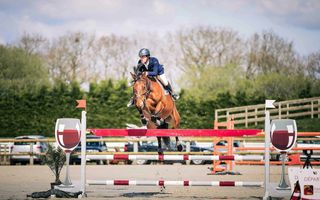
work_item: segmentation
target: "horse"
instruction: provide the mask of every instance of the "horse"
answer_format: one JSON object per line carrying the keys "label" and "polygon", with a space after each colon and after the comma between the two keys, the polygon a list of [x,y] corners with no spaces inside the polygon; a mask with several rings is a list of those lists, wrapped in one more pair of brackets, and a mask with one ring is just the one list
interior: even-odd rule
{"label": "horse", "polygon": [[[165,95],[165,92],[161,84],[153,77],[148,77],[145,72],[141,74],[135,74],[131,73],[133,80],[133,99],[135,106],[138,110],[140,114],[141,119],[145,122],[148,129],[168,129],[170,124],[172,129],[178,129],[180,121],[180,116],[171,95]],[[163,151],[161,142],[161,138],[166,146],[170,149],[170,137],[157,137],[158,145],[158,153],[162,155]],[[180,152],[183,148],[179,141],[179,137],[175,137],[176,141],[176,147]]]}

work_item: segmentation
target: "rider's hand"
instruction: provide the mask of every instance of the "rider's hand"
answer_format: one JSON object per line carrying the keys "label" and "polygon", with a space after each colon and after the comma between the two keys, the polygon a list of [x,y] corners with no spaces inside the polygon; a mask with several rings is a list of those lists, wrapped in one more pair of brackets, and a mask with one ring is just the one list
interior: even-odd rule
{"label": "rider's hand", "polygon": [[142,63],[138,63],[137,68],[137,69],[141,69],[142,65],[143,66],[145,65]]}

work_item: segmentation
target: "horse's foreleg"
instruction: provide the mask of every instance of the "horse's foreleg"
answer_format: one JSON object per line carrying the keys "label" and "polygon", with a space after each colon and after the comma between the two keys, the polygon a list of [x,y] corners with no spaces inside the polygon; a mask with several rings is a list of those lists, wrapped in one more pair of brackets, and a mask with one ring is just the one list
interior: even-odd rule
{"label": "horse's foreleg", "polygon": [[140,115],[140,119],[143,126],[146,126],[148,122],[148,121],[144,114],[142,110],[138,109]]}
{"label": "horse's foreleg", "polygon": [[158,115],[162,112],[164,108],[164,104],[160,101],[157,105],[154,112],[155,115]]}
{"label": "horse's foreleg", "polygon": [[157,105],[151,118],[151,120],[159,126],[162,126],[165,122],[165,120],[159,116],[162,111],[163,111],[164,107],[163,103],[161,102],[160,101]]}

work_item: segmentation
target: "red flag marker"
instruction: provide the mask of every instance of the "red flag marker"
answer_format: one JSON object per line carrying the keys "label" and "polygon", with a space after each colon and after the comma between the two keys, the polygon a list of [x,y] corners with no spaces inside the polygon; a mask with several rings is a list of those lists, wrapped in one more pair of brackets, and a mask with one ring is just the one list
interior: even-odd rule
{"label": "red flag marker", "polygon": [[86,100],[76,100],[78,104],[76,107],[77,108],[82,108],[86,109]]}

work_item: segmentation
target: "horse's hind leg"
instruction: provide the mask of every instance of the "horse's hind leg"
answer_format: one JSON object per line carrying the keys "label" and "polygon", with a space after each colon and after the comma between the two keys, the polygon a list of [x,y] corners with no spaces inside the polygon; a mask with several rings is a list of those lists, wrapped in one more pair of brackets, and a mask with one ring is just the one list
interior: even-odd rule
{"label": "horse's hind leg", "polygon": [[[170,137],[161,137],[163,142],[164,142],[165,146],[169,149],[173,149],[171,147],[170,141]],[[163,124],[157,128],[161,129],[168,129],[169,125],[166,123]]]}
{"label": "horse's hind leg", "polygon": [[[172,129],[177,129],[179,126],[180,120],[180,116],[175,106],[173,109],[172,117],[171,121],[172,119]],[[180,150],[180,152],[184,150],[184,148],[182,144],[180,142],[178,137],[175,137],[176,141],[176,147],[179,152]]]}
{"label": "horse's hind leg", "polygon": [[[157,137],[158,143],[158,154],[163,154],[162,144],[161,142],[161,138],[162,138],[163,141],[166,146],[167,144],[165,140],[163,140],[163,137],[159,137]],[[166,129],[168,128],[168,124],[162,124],[162,125],[157,127],[157,129]],[[170,138],[169,139],[170,141]]]}
{"label": "horse's hind leg", "polygon": [[184,149],[183,145],[181,144],[178,137],[174,137],[176,138],[176,147],[179,152],[182,152]]}
{"label": "horse's hind leg", "polygon": [[158,145],[158,154],[161,155],[163,154],[163,151],[161,141],[161,137],[157,137]]}

